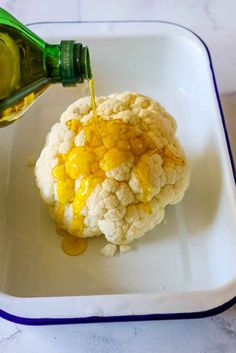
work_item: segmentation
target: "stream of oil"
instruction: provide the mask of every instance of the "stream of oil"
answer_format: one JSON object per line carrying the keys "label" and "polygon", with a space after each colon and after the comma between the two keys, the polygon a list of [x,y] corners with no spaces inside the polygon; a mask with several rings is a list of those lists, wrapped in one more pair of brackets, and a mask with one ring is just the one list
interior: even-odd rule
{"label": "stream of oil", "polygon": [[91,100],[93,112],[93,117],[96,118],[97,118],[96,108],[95,93],[94,83],[94,79],[93,78],[89,80],[89,85]]}

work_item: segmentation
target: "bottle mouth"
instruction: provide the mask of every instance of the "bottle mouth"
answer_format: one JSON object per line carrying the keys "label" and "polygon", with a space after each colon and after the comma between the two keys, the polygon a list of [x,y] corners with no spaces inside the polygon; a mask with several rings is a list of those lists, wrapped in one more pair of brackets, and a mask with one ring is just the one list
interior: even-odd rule
{"label": "bottle mouth", "polygon": [[81,55],[82,71],[81,69],[83,79],[89,80],[93,78],[90,62],[90,57],[89,50],[87,46],[83,47],[82,45],[81,51]]}
{"label": "bottle mouth", "polygon": [[63,86],[74,86],[79,83],[83,83],[85,79],[86,80],[92,79],[92,72],[90,64],[90,58],[88,46],[84,46],[80,43],[74,43],[74,41],[61,41],[61,47],[60,66],[61,78]]}

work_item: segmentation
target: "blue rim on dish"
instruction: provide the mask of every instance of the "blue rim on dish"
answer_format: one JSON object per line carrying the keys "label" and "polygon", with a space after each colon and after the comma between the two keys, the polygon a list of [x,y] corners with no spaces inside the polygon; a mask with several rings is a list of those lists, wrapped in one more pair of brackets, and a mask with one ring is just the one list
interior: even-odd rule
{"label": "blue rim on dish", "polygon": [[215,308],[204,311],[198,312],[181,313],[151,314],[136,315],[116,316],[95,316],[79,318],[80,317],[70,318],[28,318],[16,316],[8,313],[0,309],[0,317],[12,322],[19,324],[34,326],[51,325],[73,324],[100,323],[116,322],[135,321],[144,321],[165,320],[188,319],[197,319],[204,318],[216,315],[221,313],[229,308],[236,303],[236,296],[234,298],[223,304]]}
{"label": "blue rim on dish", "polygon": [[[0,317],[12,322],[19,324],[36,326],[45,325],[73,324],[80,323],[88,323],[111,322],[134,321],[163,320],[186,319],[203,318],[219,314],[228,309],[233,305],[236,304],[236,296],[230,300],[217,307],[208,310],[197,312],[170,313],[138,315],[116,316],[99,316],[67,318],[27,318],[14,315],[0,309]],[[163,23],[168,24],[182,28],[190,32],[199,39],[204,46],[207,53],[216,96],[221,117],[225,136],[229,155],[235,183],[236,185],[236,172],[234,160],[226,125],[225,119],[221,103],[212,62],[210,51],[203,39],[193,31],[186,27],[172,22],[155,20],[125,20],[123,21],[63,21],[41,22],[35,22],[27,24],[26,26],[59,24],[94,23]]]}

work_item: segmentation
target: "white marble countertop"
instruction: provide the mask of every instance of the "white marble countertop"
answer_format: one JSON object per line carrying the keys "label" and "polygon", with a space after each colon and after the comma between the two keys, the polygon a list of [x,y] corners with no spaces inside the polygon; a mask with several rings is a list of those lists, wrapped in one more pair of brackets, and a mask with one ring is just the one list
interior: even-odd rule
{"label": "white marble countertop", "polygon": [[[19,353],[23,352],[38,353],[56,353],[88,352],[111,353],[130,352],[141,353],[146,352],[185,353],[235,353],[236,349],[236,306],[220,315],[205,319],[190,320],[97,324],[33,327],[17,325],[0,319],[0,353]],[[236,23],[235,19],[236,7],[236,1],[232,0],[132,0],[69,0],[65,2],[54,0],[1,0],[0,5],[24,23],[29,23],[37,21],[62,20],[102,20],[155,19],[175,22],[187,26],[199,34],[209,46],[212,56],[217,79],[235,158],[236,158],[236,123],[233,118],[236,113]]]}

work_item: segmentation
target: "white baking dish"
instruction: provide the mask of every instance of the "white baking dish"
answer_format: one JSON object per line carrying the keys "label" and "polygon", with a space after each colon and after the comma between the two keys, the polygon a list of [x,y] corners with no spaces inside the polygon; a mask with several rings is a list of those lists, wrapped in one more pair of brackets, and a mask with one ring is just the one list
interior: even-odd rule
{"label": "white baking dish", "polygon": [[157,227],[135,245],[134,250],[122,256],[107,259],[98,253],[104,242],[103,238],[90,240],[88,250],[81,257],[68,257],[60,250],[60,241],[46,206],[42,203],[34,181],[33,169],[26,166],[29,156],[38,156],[45,140],[45,136],[50,127],[58,118],[67,105],[80,96],[89,93],[83,88],[64,89],[58,86],[52,87],[38,100],[21,121],[0,131],[0,291],[0,315],[14,321],[35,324],[163,318],[190,317],[209,315],[224,309],[232,303],[236,294],[236,242],[235,187],[233,167],[213,72],[209,54],[203,42],[191,32],[174,24],[157,22],[147,23],[48,23],[31,25],[31,29],[50,42],[57,42],[62,39],[75,39],[89,46],[96,83],[96,95],[126,90],[137,91],[157,99],[178,121],[178,135],[189,157],[192,170],[191,184],[182,203],[168,207],[165,223]]}

